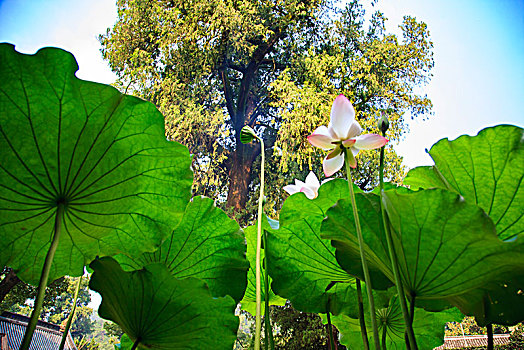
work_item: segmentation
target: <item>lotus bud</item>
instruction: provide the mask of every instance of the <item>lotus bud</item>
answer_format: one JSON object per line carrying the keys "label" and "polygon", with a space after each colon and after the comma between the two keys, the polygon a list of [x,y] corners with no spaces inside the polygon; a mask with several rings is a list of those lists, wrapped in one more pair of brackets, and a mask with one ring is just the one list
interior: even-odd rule
{"label": "lotus bud", "polygon": [[255,133],[255,132],[250,126],[246,125],[241,129],[240,136],[240,140],[243,144],[247,144],[253,141],[257,136]]}
{"label": "lotus bud", "polygon": [[384,135],[389,128],[389,122],[387,117],[383,112],[382,115],[380,119],[378,121],[378,126],[379,130],[383,133]]}

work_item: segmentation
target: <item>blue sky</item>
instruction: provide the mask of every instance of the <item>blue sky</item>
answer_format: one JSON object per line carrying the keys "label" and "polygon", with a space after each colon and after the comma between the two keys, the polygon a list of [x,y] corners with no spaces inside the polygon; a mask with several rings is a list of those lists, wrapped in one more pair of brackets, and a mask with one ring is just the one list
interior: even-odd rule
{"label": "blue sky", "polygon": [[[435,114],[424,120],[410,121],[410,131],[395,149],[404,157],[404,163],[409,167],[432,164],[431,158],[423,152],[439,139],[446,137],[453,139],[464,133],[474,135],[484,127],[504,123],[524,126],[524,10],[524,0],[441,0],[437,1],[421,0],[382,0],[374,7],[383,11],[388,20],[387,29],[398,34],[403,15],[411,15],[427,23],[434,43],[435,66],[431,83],[422,89],[433,101]],[[20,52],[31,53],[44,46],[57,46],[73,52],[80,66],[77,76],[83,79],[107,83],[111,83],[115,78],[99,53],[100,46],[96,38],[116,21],[115,0],[0,0],[0,42],[12,42]]]}

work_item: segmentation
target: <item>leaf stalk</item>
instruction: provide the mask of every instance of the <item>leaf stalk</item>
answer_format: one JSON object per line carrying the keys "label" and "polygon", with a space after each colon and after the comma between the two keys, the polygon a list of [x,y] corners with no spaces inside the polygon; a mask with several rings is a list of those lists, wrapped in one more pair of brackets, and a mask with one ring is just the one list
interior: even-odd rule
{"label": "leaf stalk", "polygon": [[257,235],[256,262],[256,313],[255,320],[256,324],[255,333],[255,342],[254,346],[255,350],[260,350],[261,330],[261,243],[262,237],[261,233],[262,229],[262,219],[264,195],[264,166],[265,160],[264,143],[261,137],[257,137],[261,146],[261,158],[260,193],[258,203],[258,212]]}
{"label": "leaf stalk", "polygon": [[[396,287],[403,316],[408,340],[408,348],[415,350],[418,349],[412,326],[413,315],[410,315],[405,298],[405,294],[401,278],[400,277],[400,271],[392,237],[389,219],[385,210],[384,202],[385,198],[384,189],[384,183],[383,179],[384,175],[384,151],[385,145],[380,150],[379,182],[380,194],[380,204],[382,219],[384,227],[388,249],[390,259],[392,264]],[[383,136],[386,136],[383,131]]]}
{"label": "leaf stalk", "polygon": [[265,321],[266,349],[267,350],[269,345],[270,350],[274,350],[274,342],[271,323],[270,317],[269,296],[269,279],[267,265],[268,256],[267,255],[267,232],[264,232],[263,236],[264,242],[264,248],[266,253],[264,260],[264,266],[265,276],[264,274],[265,282],[265,294],[264,298],[265,306],[265,318],[264,316]]}
{"label": "leaf stalk", "polygon": [[78,296],[83,276],[80,276],[77,281],[73,298],[72,307],[72,309],[68,317],[68,319],[64,330],[59,348],[59,350],[63,350],[65,345],[66,340],[73,320],[76,309]]}
{"label": "leaf stalk", "polygon": [[33,334],[35,330],[41,312],[50,271],[56,250],[58,246],[60,237],[62,224],[65,210],[65,205],[62,203],[58,203],[55,219],[53,238],[45,259],[38,287],[33,310],[19,350],[28,350],[30,346]]}
{"label": "leaf stalk", "polygon": [[358,238],[361,261],[364,274],[368,299],[369,305],[369,311],[371,319],[375,349],[379,350],[381,349],[376,318],[375,308],[370,275],[364,250],[364,243],[359,218],[354,192],[350,165],[350,159],[349,155],[350,149],[344,149],[345,163],[348,180],[348,184],[354,219]]}
{"label": "leaf stalk", "polygon": [[361,332],[363,342],[363,346],[365,350],[369,350],[369,344],[366,325],[365,322],[362,291],[360,279],[356,278],[356,287],[358,303],[359,321]]}

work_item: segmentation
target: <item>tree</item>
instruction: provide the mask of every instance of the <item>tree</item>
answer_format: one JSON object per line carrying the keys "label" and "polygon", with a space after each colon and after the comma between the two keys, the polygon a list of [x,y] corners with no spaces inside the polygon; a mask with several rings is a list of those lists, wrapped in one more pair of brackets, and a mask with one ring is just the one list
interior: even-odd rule
{"label": "tree", "polygon": [[[339,13],[327,0],[237,1],[212,0],[187,2],[179,0],[119,0],[118,5],[118,22],[100,38],[103,54],[119,77],[118,86],[155,103],[165,115],[167,137],[186,144],[194,156],[195,192],[216,198],[237,213],[248,206],[249,190],[257,187],[258,173],[254,163],[260,153],[259,145],[242,145],[238,136],[243,125],[251,125],[264,139],[270,159],[268,173],[274,187],[269,193],[268,207],[277,208],[283,193],[279,188],[288,180],[280,174],[306,176],[306,166],[317,170],[322,156],[307,144],[306,136],[328,120],[330,104],[339,93],[345,93],[357,107],[359,120],[367,130],[373,129],[377,115],[387,113],[392,123],[391,140],[398,140],[406,130],[405,115],[409,112],[413,118],[431,111],[431,101],[417,94],[416,87],[428,80],[432,66],[432,44],[425,24],[408,17],[404,20],[402,44],[395,36],[383,33],[385,19],[379,11],[373,15],[368,29],[364,29],[364,10],[355,0]],[[375,183],[377,155],[368,155],[360,159],[358,182],[364,189]],[[399,157],[389,147],[387,175],[394,180],[399,178],[401,170]]]}
{"label": "tree", "polygon": [[[10,267],[5,266],[0,274],[0,291],[2,291],[0,301],[0,310],[3,310],[18,313],[23,313],[23,308],[26,307],[26,301],[35,298],[37,288],[20,280]],[[58,296],[59,296],[66,292],[69,286],[69,281],[64,278],[59,278],[51,283],[46,289],[46,293],[44,301],[43,307],[48,310],[52,308]],[[45,314],[40,317],[45,320]]]}
{"label": "tree", "polygon": [[[327,326],[323,324],[320,316],[316,314],[300,312],[292,307],[289,302],[282,306],[273,306],[271,309],[272,320],[274,329],[278,329],[275,335],[275,349],[288,350],[311,349],[330,349],[329,344],[329,336]],[[342,350],[347,348],[338,341],[338,330],[333,326],[333,336],[336,343],[336,348]]]}

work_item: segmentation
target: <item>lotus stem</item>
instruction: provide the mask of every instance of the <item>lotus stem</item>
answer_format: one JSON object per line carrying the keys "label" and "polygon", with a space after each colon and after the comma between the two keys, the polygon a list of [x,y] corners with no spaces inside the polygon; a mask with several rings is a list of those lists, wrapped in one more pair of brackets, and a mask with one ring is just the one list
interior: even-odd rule
{"label": "lotus stem", "polygon": [[266,350],[267,350],[269,344],[270,350],[274,350],[274,342],[271,323],[270,318],[269,295],[269,276],[267,266],[267,247],[268,249],[267,240],[267,232],[264,232],[263,236],[264,242],[264,248],[266,253],[264,258],[265,284],[265,296],[264,300],[265,304],[265,324],[266,346]]}
{"label": "lotus stem", "polygon": [[363,299],[361,287],[361,283],[360,279],[356,278],[356,286],[358,302],[359,319],[359,323],[360,325],[362,338],[363,342],[363,346],[365,350],[369,350],[369,343],[367,334],[367,330],[365,322],[364,314]]}
{"label": "lotus stem", "polygon": [[260,350],[261,330],[261,243],[262,237],[261,233],[262,229],[262,216],[263,212],[264,190],[264,165],[265,161],[264,148],[264,143],[261,137],[257,137],[261,146],[261,164],[260,187],[260,191],[258,203],[258,213],[257,236],[256,261],[256,311],[255,320],[256,324],[255,333],[255,342],[254,346],[255,350]]}
{"label": "lotus stem", "polygon": [[327,314],[328,328],[329,340],[330,350],[335,350],[336,346],[334,339],[333,331],[332,326],[330,315],[330,313],[328,310]]}
{"label": "lotus stem", "polygon": [[76,309],[78,296],[83,276],[80,276],[77,281],[74,294],[73,299],[72,309],[69,315],[59,348],[59,350],[63,350],[65,345],[66,340],[73,320]]}
{"label": "lotus stem", "polygon": [[[407,336],[409,343],[408,348],[414,350],[418,349],[412,326],[412,317],[408,311],[403,285],[400,276],[400,271],[392,237],[389,219],[385,210],[384,204],[383,202],[385,198],[384,191],[384,183],[383,179],[384,175],[384,151],[385,145],[380,150],[379,184],[380,192],[380,204],[382,219],[384,227],[388,249],[390,260],[392,264],[396,288],[405,324]],[[385,132],[381,133],[385,136]]]}
{"label": "lotus stem", "polygon": [[494,348],[493,329],[493,327],[491,323],[490,323],[486,325],[487,331],[487,350],[493,350]]}
{"label": "lotus stem", "polygon": [[29,350],[33,334],[36,327],[43,303],[50,270],[59,241],[65,208],[63,203],[58,203],[55,219],[53,239],[50,246],[45,259],[44,264],[40,278],[33,310],[21,345],[19,350]]}
{"label": "lotus stem", "polygon": [[131,349],[131,350],[135,350],[137,349],[139,344],[141,340],[139,336],[134,343]]}
{"label": "lotus stem", "polygon": [[365,280],[369,306],[369,310],[371,319],[375,348],[377,350],[381,349],[376,318],[375,308],[370,275],[364,250],[364,243],[359,218],[353,187],[352,174],[351,176],[350,160],[348,154],[352,150],[344,149],[345,162],[348,180],[348,184],[356,229],[358,238],[361,259]]}
{"label": "lotus stem", "polygon": [[386,337],[387,333],[387,329],[386,324],[383,324],[382,335],[382,346],[384,350],[388,349],[387,348],[386,342],[387,338]]}

